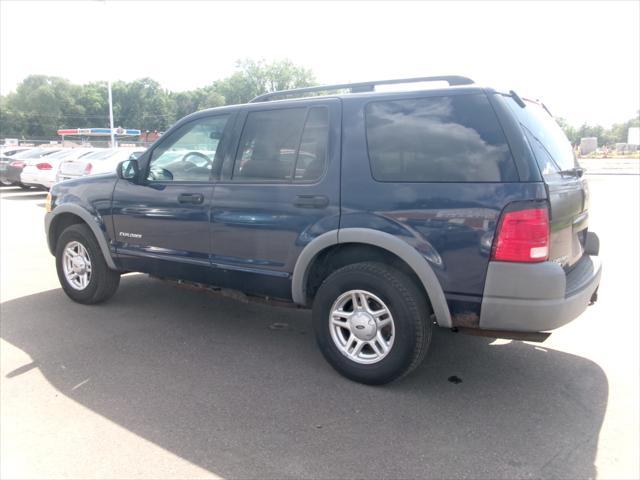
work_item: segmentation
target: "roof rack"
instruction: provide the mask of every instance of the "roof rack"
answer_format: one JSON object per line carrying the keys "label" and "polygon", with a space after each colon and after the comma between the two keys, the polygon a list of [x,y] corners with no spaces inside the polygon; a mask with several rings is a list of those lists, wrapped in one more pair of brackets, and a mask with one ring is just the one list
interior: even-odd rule
{"label": "roof rack", "polygon": [[316,86],[277,91],[263,94],[256,97],[249,102],[250,103],[269,101],[279,97],[297,96],[301,94],[316,92],[324,92],[347,89],[352,93],[374,91],[375,85],[382,85],[412,83],[427,82],[446,81],[450,86],[469,85],[475,83],[471,79],[461,76],[433,76],[431,77],[421,77],[375,81]]}

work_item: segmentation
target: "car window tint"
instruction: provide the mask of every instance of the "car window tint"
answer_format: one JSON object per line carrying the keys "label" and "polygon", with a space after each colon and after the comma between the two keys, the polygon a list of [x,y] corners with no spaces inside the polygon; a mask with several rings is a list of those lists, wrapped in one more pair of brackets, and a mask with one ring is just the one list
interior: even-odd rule
{"label": "car window tint", "polygon": [[366,108],[366,127],[367,141],[373,177],[379,181],[412,182],[482,182],[517,181],[517,173],[506,139],[495,114],[484,94],[458,95],[377,102],[369,103]]}
{"label": "car window tint", "polygon": [[212,169],[217,157],[218,148],[224,129],[229,118],[229,114],[197,119],[182,126],[165,138],[163,142],[154,149],[150,163],[148,177],[149,181],[191,181],[206,182],[210,181]]}
{"label": "car window tint", "polygon": [[250,112],[247,117],[241,137],[237,154],[235,161],[232,179],[238,181],[262,182],[267,181],[291,181],[299,144],[307,110],[306,108],[293,108],[276,110]]}

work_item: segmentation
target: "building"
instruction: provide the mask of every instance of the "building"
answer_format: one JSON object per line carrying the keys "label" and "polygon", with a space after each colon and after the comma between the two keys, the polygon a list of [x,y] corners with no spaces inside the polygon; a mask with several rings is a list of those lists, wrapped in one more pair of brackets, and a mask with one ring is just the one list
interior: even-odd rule
{"label": "building", "polygon": [[598,147],[597,137],[585,137],[580,139],[580,147],[579,147],[581,155],[587,155],[592,152],[596,151]]}

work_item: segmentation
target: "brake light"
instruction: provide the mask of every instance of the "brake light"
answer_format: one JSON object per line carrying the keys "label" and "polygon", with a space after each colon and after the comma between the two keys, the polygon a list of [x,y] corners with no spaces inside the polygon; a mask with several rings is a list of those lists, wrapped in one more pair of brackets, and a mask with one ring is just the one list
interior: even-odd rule
{"label": "brake light", "polygon": [[23,161],[19,160],[15,160],[10,163],[10,166],[16,168],[22,168],[24,167],[26,163]]}
{"label": "brake light", "polygon": [[39,170],[50,170],[53,168],[50,163],[42,162],[44,163],[40,163],[36,164],[36,168]]}
{"label": "brake light", "polygon": [[546,261],[549,256],[549,224],[548,211],[545,207],[504,212],[502,216],[497,230],[497,234],[492,251],[492,260],[511,262],[539,262]]}
{"label": "brake light", "polygon": [[91,173],[92,169],[92,165],[91,163],[87,163],[84,169],[83,175],[89,175]]}

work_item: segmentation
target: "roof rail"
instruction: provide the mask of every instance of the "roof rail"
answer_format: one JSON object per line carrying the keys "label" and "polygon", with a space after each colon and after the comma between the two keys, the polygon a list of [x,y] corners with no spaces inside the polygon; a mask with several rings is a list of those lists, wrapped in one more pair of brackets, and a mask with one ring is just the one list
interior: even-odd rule
{"label": "roof rail", "polygon": [[362,92],[373,92],[376,85],[382,85],[412,83],[427,82],[446,81],[450,86],[469,85],[475,83],[471,79],[461,76],[433,76],[431,77],[421,77],[375,81],[317,86],[278,91],[262,94],[252,99],[249,103],[253,103],[273,100],[274,98],[279,97],[297,96],[301,94],[316,92],[325,92],[337,90],[348,89],[351,93]]}

